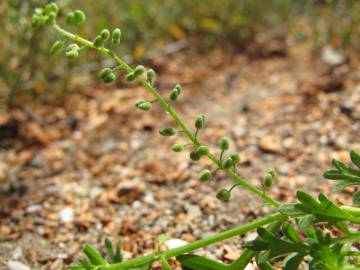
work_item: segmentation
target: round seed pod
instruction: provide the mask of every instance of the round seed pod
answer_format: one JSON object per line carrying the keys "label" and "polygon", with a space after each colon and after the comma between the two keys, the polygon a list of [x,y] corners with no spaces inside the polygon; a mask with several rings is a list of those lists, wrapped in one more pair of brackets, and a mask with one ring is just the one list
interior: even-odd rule
{"label": "round seed pod", "polygon": [[66,55],[67,58],[71,60],[76,59],[79,55],[78,50],[73,49],[73,50],[66,51],[65,55]]}
{"label": "round seed pod", "polygon": [[104,68],[100,71],[99,75],[101,79],[102,79],[108,75],[109,74],[113,72],[111,68]]}
{"label": "round seed pod", "polygon": [[109,73],[105,76],[102,78],[105,83],[109,83],[113,82],[116,78],[116,75],[112,72],[110,73]]}
{"label": "round seed pod", "polygon": [[232,153],[230,156],[230,157],[232,160],[234,165],[238,164],[239,163],[241,159],[239,154],[237,153]]}
{"label": "round seed pod", "polygon": [[57,15],[59,11],[59,10],[58,6],[54,3],[51,3],[47,5],[46,6],[44,10],[45,14],[50,14],[52,12],[56,14]]}
{"label": "round seed pod", "polygon": [[137,77],[143,74],[145,69],[144,66],[140,65],[139,65],[134,69],[134,73],[135,77]]}
{"label": "round seed pod", "polygon": [[55,41],[57,42],[54,42],[49,51],[51,55],[52,54],[55,55],[59,53],[63,48],[64,46],[64,42],[60,41]]}
{"label": "round seed pod", "polygon": [[75,24],[80,25],[84,23],[86,19],[86,17],[85,13],[81,10],[78,10],[74,11],[74,14]]}
{"label": "round seed pod", "polygon": [[101,47],[103,45],[104,41],[100,35],[98,36],[94,39],[93,43],[96,48]]}
{"label": "round seed pod", "polygon": [[203,145],[202,145],[200,146],[196,149],[196,152],[201,156],[207,155],[209,152],[209,148]]}
{"label": "round seed pod", "polygon": [[115,28],[112,32],[112,44],[113,46],[118,45],[120,44],[121,38],[121,30],[119,28]]}
{"label": "round seed pod", "polygon": [[233,159],[232,161],[231,157],[229,157],[225,159],[222,165],[224,167],[222,168],[229,169],[233,166]]}
{"label": "round seed pod", "polygon": [[73,44],[68,45],[66,49],[67,52],[70,51],[74,50],[77,51],[79,50],[79,46],[75,43],[71,43]]}
{"label": "round seed pod", "polygon": [[175,133],[177,133],[175,129],[170,127],[165,127],[167,128],[163,128],[159,130],[160,135],[165,136],[173,136],[177,134]]}
{"label": "round seed pod", "polygon": [[45,24],[48,26],[50,26],[54,24],[57,16],[56,13],[52,12],[51,12],[44,18],[46,18],[45,20]]}
{"label": "round seed pod", "polygon": [[176,84],[174,88],[175,89],[177,89],[178,93],[179,96],[182,90],[182,86],[180,84]]}
{"label": "round seed pod", "polygon": [[203,115],[201,115],[197,117],[195,121],[195,127],[198,129],[202,129],[204,127],[205,123],[205,116]]}
{"label": "round seed pod", "polygon": [[179,96],[179,92],[178,90],[174,88],[171,92],[169,98],[170,96],[170,100],[174,102],[174,100],[175,102],[178,96]]}
{"label": "round seed pod", "polygon": [[155,71],[153,69],[149,69],[147,72],[147,81],[152,82],[153,79],[155,75]]}
{"label": "round seed pod", "polygon": [[74,26],[76,23],[75,14],[72,12],[71,12],[67,14],[65,18],[65,23],[69,26]]}
{"label": "round seed pod", "polygon": [[100,34],[101,37],[103,41],[104,42],[109,39],[110,35],[110,31],[107,29],[103,29]]}
{"label": "round seed pod", "polygon": [[130,82],[135,80],[136,78],[134,74],[135,73],[130,72],[132,73],[128,73],[125,77],[125,80]]}
{"label": "round seed pod", "polygon": [[226,137],[222,138],[219,142],[219,148],[223,151],[225,151],[229,149],[230,145],[229,140]]}
{"label": "round seed pod", "polygon": [[185,149],[186,145],[184,142],[179,142],[181,143],[174,144],[172,147],[172,151],[177,152],[181,152]]}
{"label": "round seed pod", "polygon": [[207,169],[202,170],[199,174],[198,179],[203,182],[211,180],[213,176],[211,171]]}
{"label": "round seed pod", "polygon": [[228,202],[230,200],[231,194],[229,190],[225,189],[221,189],[216,195],[216,198],[224,202]]}
{"label": "round seed pod", "polygon": [[136,103],[135,106],[140,109],[144,111],[148,111],[151,110],[152,106],[151,102],[145,101],[140,101]]}
{"label": "round seed pod", "polygon": [[272,184],[273,180],[273,177],[269,174],[267,174],[264,179],[263,184],[264,188],[270,188]]}
{"label": "round seed pod", "polygon": [[189,155],[190,159],[194,161],[196,161],[200,160],[201,156],[199,155],[197,151],[191,151]]}

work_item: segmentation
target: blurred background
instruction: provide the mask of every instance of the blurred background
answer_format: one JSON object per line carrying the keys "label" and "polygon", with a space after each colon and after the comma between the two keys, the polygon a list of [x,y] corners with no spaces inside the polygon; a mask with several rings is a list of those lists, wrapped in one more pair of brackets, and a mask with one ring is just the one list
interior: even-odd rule
{"label": "blurred background", "polygon": [[[241,1],[231,0],[227,1],[207,0],[184,1],[172,0],[164,1],[154,0],[150,3],[145,0],[122,1],[110,0],[101,1],[91,0],[81,0],[77,1],[57,1],[62,9],[61,17],[73,8],[83,9],[88,15],[88,22],[77,30],[82,35],[90,39],[105,27],[120,27],[124,33],[122,46],[120,52],[133,62],[142,62],[160,54],[186,47],[188,51],[196,51],[202,54],[215,49],[221,49],[227,54],[243,52],[247,50],[264,50],[264,46],[271,49],[275,41],[287,46],[293,42],[305,42],[317,47],[322,47],[328,44],[337,49],[343,50],[347,48],[358,49],[360,16],[360,2],[352,0],[302,0],[298,1],[286,0],[245,0]],[[96,70],[103,59],[95,53],[89,52],[75,65],[64,60],[63,57],[53,58],[48,55],[49,45],[57,37],[52,31],[31,28],[31,16],[35,7],[42,6],[50,1],[38,0],[4,0],[0,2],[1,43],[0,72],[0,101],[3,107],[12,103],[14,97],[29,95],[36,98],[44,92],[61,93],[76,91],[76,83],[68,83],[70,73],[75,69],[77,74],[85,75],[90,71]]]}
{"label": "blurred background", "polygon": [[[153,252],[158,234],[190,242],[255,219],[274,210],[263,206],[260,200],[245,190],[236,187],[228,204],[221,203],[215,197],[217,190],[231,186],[231,181],[219,171],[215,180],[205,184],[197,180],[199,170],[212,167],[208,160],[190,161],[187,151],[174,154],[170,149],[180,138],[162,138],[158,133],[159,128],[175,125],[154,102],[152,112],[139,111],[134,105],[140,99],[153,100],[152,96],[136,83],[125,83],[121,72],[117,73],[117,80],[111,84],[103,84],[97,72],[113,63],[93,50],[82,50],[78,59],[69,62],[62,54],[50,56],[49,49],[54,41],[60,38],[51,28],[31,28],[31,18],[34,8],[43,6],[50,1],[38,0],[0,0],[0,269],[10,268],[10,262],[19,262],[35,269],[54,270],[63,269],[79,258],[83,244],[90,243],[98,249],[106,236],[113,240],[122,239],[125,259]],[[340,193],[330,192],[331,183],[322,178],[322,172],[330,168],[332,157],[347,162],[350,148],[360,152],[360,1],[352,0],[96,0],[57,1],[61,9],[57,23],[91,41],[104,28],[122,28],[122,43],[115,51],[131,65],[141,64],[156,69],[155,85],[165,99],[176,83],[183,84],[183,91],[174,107],[191,129],[198,114],[206,114],[206,127],[198,137],[218,155],[217,142],[223,135],[230,138],[233,151],[239,151],[241,156],[238,172],[255,185],[261,188],[263,178],[269,168],[274,168],[279,176],[269,193],[273,198],[283,201],[295,201],[295,190],[302,189],[316,195],[322,190],[338,203],[351,204],[351,186]],[[251,233],[242,239],[236,238],[200,251],[204,255],[227,262],[235,260]],[[65,27],[63,20],[67,13],[75,9],[85,10],[88,22],[75,29]]]}

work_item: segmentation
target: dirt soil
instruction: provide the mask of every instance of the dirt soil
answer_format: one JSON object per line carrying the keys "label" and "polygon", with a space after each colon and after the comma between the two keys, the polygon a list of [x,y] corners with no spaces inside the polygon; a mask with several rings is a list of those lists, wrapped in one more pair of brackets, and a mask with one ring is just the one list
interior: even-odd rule
{"label": "dirt soil", "polygon": [[[63,269],[81,256],[81,247],[85,242],[100,247],[106,236],[113,240],[122,239],[125,259],[152,252],[156,245],[157,235],[163,234],[190,242],[250,221],[274,210],[270,207],[262,207],[263,202],[242,188],[236,188],[229,203],[216,201],[215,194],[220,188],[231,186],[231,180],[219,172],[211,183],[203,184],[196,179],[199,171],[205,167],[211,168],[210,161],[191,162],[187,153],[172,153],[170,147],[180,139],[159,137],[157,129],[174,124],[155,103],[152,112],[143,112],[136,109],[133,104],[140,99],[152,99],[143,89],[135,84],[116,88],[107,87],[100,83],[79,93],[51,100],[24,110],[17,109],[0,115],[0,269],[5,269],[9,260],[20,261],[33,269]],[[160,74],[157,83],[160,92],[165,96],[176,82],[183,83],[184,91],[175,107],[191,127],[196,116],[202,113],[206,115],[206,129],[200,132],[200,141],[213,147],[224,134],[232,140],[232,148],[240,152],[242,159],[237,171],[249,181],[258,186],[269,168],[275,168],[279,175],[276,183],[269,193],[277,199],[284,201],[294,201],[295,190],[304,189],[316,194],[321,190],[328,194],[331,183],[322,178],[321,173],[330,167],[331,158],[349,161],[348,154],[350,149],[360,150],[360,65],[355,57],[340,65],[332,66],[322,63],[319,52],[303,46],[294,46],[283,53],[258,57],[242,54],[228,56],[215,51],[208,55],[187,57],[181,54],[165,59],[155,59],[151,64]],[[230,262],[239,255],[245,239],[249,239],[253,233],[201,250],[200,254]],[[339,194],[331,193],[331,198],[340,203],[350,203],[351,188]]]}

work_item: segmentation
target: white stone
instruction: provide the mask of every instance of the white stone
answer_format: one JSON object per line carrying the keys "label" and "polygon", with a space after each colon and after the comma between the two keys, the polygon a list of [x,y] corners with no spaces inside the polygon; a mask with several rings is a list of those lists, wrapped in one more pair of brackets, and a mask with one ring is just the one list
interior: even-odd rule
{"label": "white stone", "polygon": [[345,56],[330,46],[325,46],[322,51],[322,59],[326,64],[333,65],[337,65],[341,64],[345,62]]}
{"label": "white stone", "polygon": [[74,209],[70,207],[65,207],[67,208],[63,208],[59,213],[59,217],[61,221],[61,222],[66,223],[72,223],[74,220]]}
{"label": "white stone", "polygon": [[30,270],[30,268],[22,263],[18,261],[14,261],[10,260],[7,265],[7,269],[10,270]]}
{"label": "white stone", "polygon": [[184,240],[175,238],[174,239],[170,239],[166,241],[165,242],[166,247],[169,249],[177,248],[185,245],[189,243],[188,242]]}

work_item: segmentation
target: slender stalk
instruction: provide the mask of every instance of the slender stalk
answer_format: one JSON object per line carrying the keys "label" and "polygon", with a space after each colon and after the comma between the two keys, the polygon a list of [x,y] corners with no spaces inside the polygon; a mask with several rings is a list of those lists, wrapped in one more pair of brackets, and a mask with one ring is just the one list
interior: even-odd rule
{"label": "slender stalk", "polygon": [[135,258],[127,261],[115,264],[99,266],[98,270],[119,270],[138,267],[159,260],[162,256],[166,259],[190,252],[195,250],[239,235],[247,232],[254,229],[276,221],[283,221],[287,218],[280,213],[275,213],[268,216],[243,225],[220,233],[188,244],[181,247],[168,250],[161,253],[156,254],[152,254],[147,256]]}
{"label": "slender stalk", "polygon": [[[196,137],[185,124],[171,105],[166,102],[157,91],[152,84],[141,77],[137,78],[137,80],[140,83],[155,97],[160,105],[173,119],[187,137],[191,141],[194,146],[200,146],[200,143]],[[95,47],[92,42],[81,37],[77,35],[71,33],[65,30],[58,25],[54,23],[53,27],[57,32],[66,37],[84,46],[95,49],[109,56],[115,60],[118,64],[120,69],[122,69],[128,73],[133,72],[133,69],[125,62],[112,51],[104,47]],[[223,168],[221,162],[216,156],[209,152],[206,156],[211,160],[226,173],[226,174],[232,178],[235,183],[240,185],[257,195],[269,203],[276,207],[280,206],[280,202],[273,199],[265,193],[244,179],[234,172],[230,170]]]}

